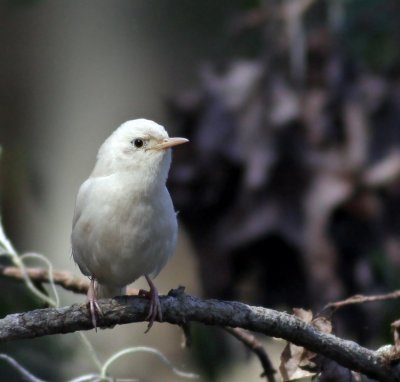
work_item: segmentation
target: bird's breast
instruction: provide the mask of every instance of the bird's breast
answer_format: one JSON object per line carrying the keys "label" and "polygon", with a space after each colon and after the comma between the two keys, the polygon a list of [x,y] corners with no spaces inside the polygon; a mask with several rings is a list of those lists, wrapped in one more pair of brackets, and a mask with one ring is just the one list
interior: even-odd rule
{"label": "bird's breast", "polygon": [[134,185],[109,179],[94,185],[84,209],[81,214],[73,229],[73,251],[75,260],[84,272],[93,276],[100,282],[121,286],[127,285],[142,275],[147,274],[156,275],[165,264],[175,249],[177,230],[176,216],[169,194],[164,185],[158,189],[146,190]]}

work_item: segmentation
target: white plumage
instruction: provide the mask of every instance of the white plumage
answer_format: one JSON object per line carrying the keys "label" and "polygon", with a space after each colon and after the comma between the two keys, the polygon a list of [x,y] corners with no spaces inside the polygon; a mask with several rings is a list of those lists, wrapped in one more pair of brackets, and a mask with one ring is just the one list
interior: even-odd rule
{"label": "white plumage", "polygon": [[[150,294],[153,286],[149,278],[154,278],[165,265],[174,252],[177,238],[177,221],[171,198],[165,185],[171,161],[171,147],[188,141],[183,138],[169,138],[164,128],[152,121],[139,119],[123,123],[103,144],[99,150],[95,167],[89,178],[81,185],[77,197],[71,239],[73,257],[83,274],[98,282],[96,290],[98,297],[112,297],[123,292],[125,286],[142,276],[146,276],[150,285]],[[92,318],[96,327],[94,310],[98,308],[95,291],[91,291],[92,295],[88,294],[91,305]]]}

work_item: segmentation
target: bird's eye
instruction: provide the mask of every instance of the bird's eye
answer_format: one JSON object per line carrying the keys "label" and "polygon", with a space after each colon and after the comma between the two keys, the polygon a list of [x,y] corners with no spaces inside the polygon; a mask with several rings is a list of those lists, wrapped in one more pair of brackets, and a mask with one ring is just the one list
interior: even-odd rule
{"label": "bird's eye", "polygon": [[141,148],[144,144],[144,143],[143,139],[137,138],[135,139],[131,142],[136,148]]}

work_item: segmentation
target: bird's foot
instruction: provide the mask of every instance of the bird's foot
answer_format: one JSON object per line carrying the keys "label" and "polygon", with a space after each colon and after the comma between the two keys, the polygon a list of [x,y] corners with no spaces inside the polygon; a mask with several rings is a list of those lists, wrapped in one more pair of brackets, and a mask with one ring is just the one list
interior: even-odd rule
{"label": "bird's foot", "polygon": [[96,314],[99,316],[103,316],[103,313],[97,301],[94,282],[94,279],[91,279],[87,295],[88,301],[87,303],[91,318],[93,326],[96,332],[97,332],[97,325]]}
{"label": "bird's foot", "polygon": [[162,312],[161,305],[157,289],[149,277],[146,274],[145,277],[150,287],[150,291],[142,290],[144,289],[139,290],[139,296],[147,297],[150,301],[149,311],[146,319],[149,323],[145,332],[146,334],[150,330],[154,322],[157,318],[161,323],[162,319]]}

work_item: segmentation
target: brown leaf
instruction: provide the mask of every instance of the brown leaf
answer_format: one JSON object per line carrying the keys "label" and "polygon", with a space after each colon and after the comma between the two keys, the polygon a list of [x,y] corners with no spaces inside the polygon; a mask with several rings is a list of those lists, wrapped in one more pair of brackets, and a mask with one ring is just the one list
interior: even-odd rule
{"label": "brown leaf", "polygon": [[[289,343],[288,343],[281,355],[281,363],[279,368],[283,381],[292,381],[301,378],[315,376],[321,367],[317,361],[318,356],[314,353],[302,347]],[[294,315],[303,321],[314,326],[319,330],[325,333],[332,333],[332,324],[326,317],[317,317],[313,319],[313,314],[310,310],[306,310],[301,308],[293,308]]]}
{"label": "brown leaf", "polygon": [[310,324],[313,318],[313,314],[311,310],[307,310],[300,308],[293,308],[293,311],[294,315],[303,321]]}
{"label": "brown leaf", "polygon": [[324,333],[328,333],[328,334],[332,333],[332,324],[330,320],[325,317],[317,317],[310,323],[314,326],[319,330]]}
{"label": "brown leaf", "polygon": [[303,363],[305,360],[305,354],[307,351],[302,347],[297,346],[290,343],[287,344],[281,355],[281,363],[279,367],[280,372],[283,380],[285,382],[307,377],[315,376],[317,374],[300,368],[300,363]]}

